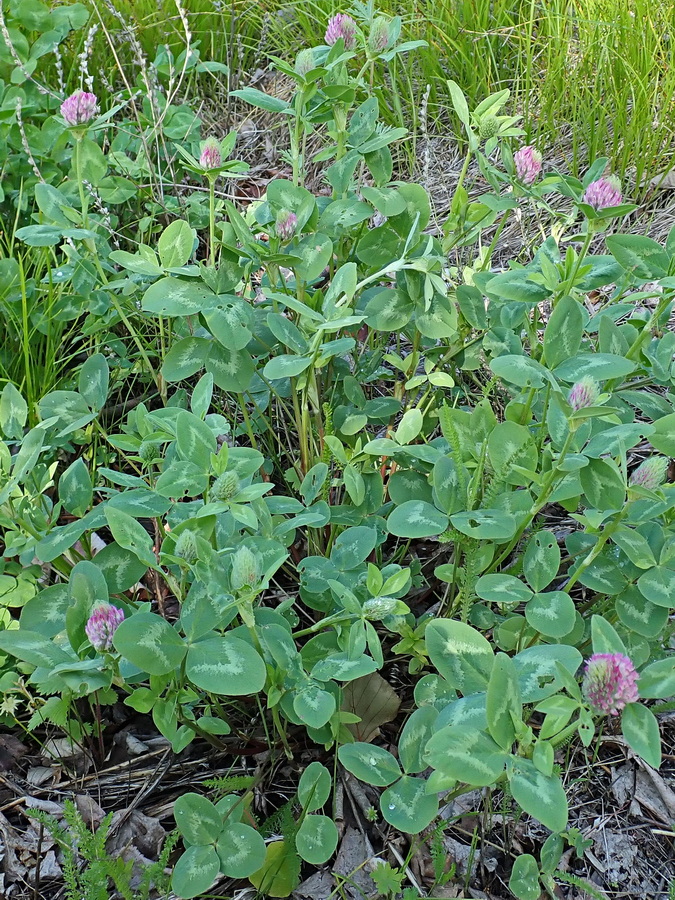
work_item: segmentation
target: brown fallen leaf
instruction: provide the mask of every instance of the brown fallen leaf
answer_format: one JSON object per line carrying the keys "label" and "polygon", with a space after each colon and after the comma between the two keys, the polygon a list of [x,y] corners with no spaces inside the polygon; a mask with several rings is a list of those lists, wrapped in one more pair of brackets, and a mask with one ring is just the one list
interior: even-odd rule
{"label": "brown fallen leaf", "polygon": [[12,735],[6,734],[0,736],[0,772],[10,770],[16,761],[27,752],[27,748],[22,742]]}
{"label": "brown fallen leaf", "polygon": [[95,800],[90,796],[86,794],[77,794],[74,799],[75,805],[80,815],[90,830],[94,831],[100,824],[105,816],[105,812]]}
{"label": "brown fallen leaf", "polygon": [[110,827],[110,835],[106,843],[106,851],[113,858],[120,856],[126,861],[132,860],[141,866],[146,865],[158,858],[166,833],[158,819],[146,815],[137,810],[121,810],[114,813]]}
{"label": "brown fallen leaf", "polygon": [[675,820],[675,795],[658,772],[646,765],[638,765],[632,761],[612,772],[612,793],[619,803],[628,807],[629,815],[640,816],[640,807],[654,818],[668,825]]}
{"label": "brown fallen leaf", "polygon": [[348,726],[354,735],[357,741],[370,742],[377,734],[380,726],[395,719],[400,707],[401,702],[391,686],[377,673],[372,673],[348,683],[345,687],[342,709],[359,716],[362,721]]}

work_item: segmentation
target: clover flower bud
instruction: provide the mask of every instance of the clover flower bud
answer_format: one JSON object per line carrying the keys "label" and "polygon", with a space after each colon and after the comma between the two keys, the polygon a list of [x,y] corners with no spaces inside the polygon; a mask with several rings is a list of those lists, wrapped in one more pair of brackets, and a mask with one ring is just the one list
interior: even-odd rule
{"label": "clover flower bud", "polygon": [[391,597],[380,597],[367,600],[363,603],[363,612],[366,619],[376,621],[393,614],[401,607],[401,602],[395,598]]}
{"label": "clover flower bud", "polygon": [[192,530],[186,529],[180,533],[176,540],[174,555],[189,564],[196,562],[198,558],[198,550],[196,538],[196,534]]}
{"label": "clover flower bud", "polygon": [[573,385],[568,397],[568,401],[574,412],[593,406],[596,402],[600,393],[600,389],[598,383],[592,378],[587,376],[583,378],[578,382]]}
{"label": "clover flower bud", "polygon": [[230,499],[238,493],[240,488],[240,480],[236,472],[225,472],[216,479],[211,488],[209,494],[210,499],[217,501],[226,501]]}
{"label": "clover flower bud", "polygon": [[296,214],[288,210],[281,210],[278,214],[276,220],[275,228],[277,236],[284,242],[288,241],[292,238],[296,231],[297,225],[297,218]]}
{"label": "clover flower bud", "polygon": [[637,685],[639,676],[630,658],[622,654],[614,653],[612,654],[595,654],[587,661],[582,687],[583,692],[591,707],[596,713],[615,716],[628,704],[636,702],[639,696]]}
{"label": "clover flower bud", "polygon": [[661,456],[653,456],[643,462],[632,474],[630,478],[630,485],[643,487],[649,490],[654,490],[660,486],[665,479],[668,466],[668,459]]}
{"label": "clover flower bud", "polygon": [[541,172],[542,166],[542,154],[532,146],[523,146],[514,155],[514,161],[516,169],[516,174],[519,181],[528,186],[534,183]]}
{"label": "clover flower bud", "polygon": [[238,591],[245,587],[250,588],[254,587],[260,581],[260,571],[258,561],[252,551],[247,546],[239,546],[235,552],[232,559],[231,586],[234,591]]}
{"label": "clover flower bud", "polygon": [[621,187],[619,179],[615,176],[603,176],[588,185],[583,196],[583,202],[597,210],[620,205],[622,201]]}
{"label": "clover flower bud", "polygon": [[69,126],[77,126],[89,123],[96,116],[98,109],[98,103],[96,95],[92,93],[83,91],[76,91],[71,95],[61,104],[60,111],[63,118]]}
{"label": "clover flower bud", "polygon": [[481,118],[479,125],[479,136],[481,140],[487,140],[493,138],[498,134],[500,126],[498,118],[493,115],[486,115]]}
{"label": "clover flower bud", "polygon": [[389,36],[390,20],[383,16],[377,16],[374,20],[371,26],[368,38],[368,45],[371,50],[375,52],[381,52],[389,45]]}
{"label": "clover flower bud", "polygon": [[316,67],[315,57],[313,48],[305,48],[298,53],[295,63],[295,70],[298,75],[305,76]]}
{"label": "clover flower bud", "polygon": [[125,618],[123,610],[112,605],[105,605],[95,606],[85,626],[85,633],[92,646],[98,651],[106,651],[111,649],[113,636],[117,628]]}
{"label": "clover flower bud", "polygon": [[222,152],[220,143],[214,138],[209,138],[201,144],[199,162],[201,167],[207,170],[218,168],[223,164]]}
{"label": "clover flower bud", "polygon": [[151,442],[143,441],[140,446],[138,452],[139,457],[144,463],[149,464],[155,459],[156,453],[156,448]]}
{"label": "clover flower bud", "polygon": [[355,22],[349,15],[338,13],[329,20],[325,34],[324,40],[327,45],[332,46],[342,37],[346,51],[356,48],[356,34],[357,30]]}

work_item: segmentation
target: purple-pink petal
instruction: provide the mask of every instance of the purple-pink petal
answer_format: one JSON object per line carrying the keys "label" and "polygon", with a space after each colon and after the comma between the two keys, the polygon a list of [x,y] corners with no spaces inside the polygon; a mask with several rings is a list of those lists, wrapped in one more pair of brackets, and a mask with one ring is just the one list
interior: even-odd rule
{"label": "purple-pink petal", "polygon": [[112,605],[100,605],[93,610],[85,626],[85,632],[92,646],[98,651],[111,650],[113,637],[117,628],[125,618],[123,610]]}
{"label": "purple-pink petal", "polygon": [[76,91],[63,102],[60,109],[62,117],[69,126],[76,126],[86,124],[92,120],[98,111],[98,104],[96,95],[90,92]]}
{"label": "purple-pink petal", "polygon": [[220,143],[214,138],[210,138],[201,145],[200,164],[204,169],[212,169],[219,168],[223,163],[222,153]]}
{"label": "purple-pink petal", "polygon": [[639,676],[630,658],[622,654],[614,653],[612,654],[595,654],[587,661],[583,683],[583,692],[591,707],[596,713],[615,716],[628,704],[636,702],[639,697],[637,684]]}
{"label": "purple-pink petal", "polygon": [[593,406],[599,397],[600,391],[599,386],[595,380],[590,377],[585,377],[573,385],[568,397],[568,401],[574,412]]}
{"label": "purple-pink petal", "polygon": [[616,176],[603,176],[588,185],[583,196],[583,202],[597,210],[620,205],[622,201],[622,196],[620,188],[620,183]]}
{"label": "purple-pink petal", "polygon": [[356,23],[349,15],[338,13],[329,20],[325,34],[325,41],[327,45],[332,46],[341,38],[343,38],[345,49],[350,50],[356,48],[356,34],[357,30]]}
{"label": "purple-pink petal", "polygon": [[534,147],[529,145],[521,148],[514,154],[514,161],[517,177],[520,182],[528,186],[534,183],[541,171],[542,167],[542,156]]}

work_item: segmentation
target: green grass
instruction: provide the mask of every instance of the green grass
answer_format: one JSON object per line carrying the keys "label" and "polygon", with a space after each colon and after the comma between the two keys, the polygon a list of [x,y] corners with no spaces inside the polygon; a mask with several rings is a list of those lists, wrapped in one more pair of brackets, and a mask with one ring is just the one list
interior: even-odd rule
{"label": "green grass", "polygon": [[0,390],[7,381],[15,384],[24,395],[31,411],[42,396],[56,387],[75,356],[88,347],[82,338],[76,315],[71,308],[76,299],[69,296],[72,292],[65,283],[55,282],[51,276],[54,260],[50,248],[27,248],[17,243],[0,244],[0,314],[3,330],[0,353]]}
{"label": "green grass", "polygon": [[[523,113],[528,137],[579,172],[594,156],[609,155],[616,172],[638,182],[670,167],[674,144],[672,123],[675,69],[670,63],[675,22],[675,6],[667,0],[499,0],[437,0],[432,4],[414,0],[410,6],[384,0],[377,7],[387,15],[403,14],[405,37],[426,39],[430,47],[413,52],[386,75],[392,86],[386,115],[415,127],[425,86],[431,85],[429,107],[430,125],[441,131],[456,127],[448,111],[447,78],[455,79],[474,103],[503,86],[512,88],[514,106]],[[288,56],[320,38],[328,16],[342,6],[323,0],[299,4],[275,0],[263,7],[247,0],[216,4],[211,0],[185,0],[192,33],[203,57],[231,64],[243,80],[264,62],[266,53],[273,52]],[[174,0],[116,0],[118,8],[126,20],[135,22],[143,50],[151,57],[159,43],[167,42],[178,49],[184,39],[182,24]],[[100,6],[104,19],[110,15]]]}

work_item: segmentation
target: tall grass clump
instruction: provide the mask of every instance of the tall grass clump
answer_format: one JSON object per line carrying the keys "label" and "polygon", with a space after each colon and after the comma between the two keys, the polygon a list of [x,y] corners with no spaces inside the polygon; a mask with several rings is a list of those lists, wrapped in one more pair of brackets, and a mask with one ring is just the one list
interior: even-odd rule
{"label": "tall grass clump", "polygon": [[[523,113],[528,134],[556,151],[572,171],[578,172],[600,153],[608,153],[615,169],[641,188],[646,188],[646,179],[667,171],[672,156],[671,99],[675,93],[675,72],[671,64],[675,8],[670,2],[641,0],[497,0],[489,4],[476,0],[440,0],[432,5],[415,0],[409,8],[384,0],[383,13],[403,16],[403,36],[409,40],[426,39],[428,47],[405,59],[395,59],[378,71],[383,118],[398,125],[415,123],[427,83],[431,86],[429,109],[431,124],[438,131],[447,130],[449,101],[444,81],[449,77],[462,85],[470,101],[477,102],[487,93],[509,87]],[[264,64],[265,49],[284,56],[317,42],[334,5],[327,0],[297,4],[274,0],[263,9],[247,2],[215,3],[210,0],[190,0],[188,11],[191,28],[203,54],[229,66],[228,87]],[[174,6],[166,0],[159,4],[114,0],[124,17],[137,24],[140,42],[149,53],[159,37],[171,46],[180,44],[181,23]]]}
{"label": "tall grass clump", "polygon": [[[382,896],[417,900],[456,878],[441,837],[477,815],[463,884],[523,900],[558,896],[564,883],[597,897],[584,856],[599,808],[612,803],[606,771],[617,761],[658,769],[663,758],[660,717],[675,697],[675,365],[675,227],[661,243],[638,232],[635,182],[602,154],[576,176],[558,162],[581,162],[601,133],[560,128],[561,109],[595,111],[544,95],[549,72],[594,64],[624,87],[608,35],[598,26],[605,53],[579,38],[581,15],[569,5],[493,7],[489,18],[468,2],[408,23],[356,1],[349,9],[283,8],[261,17],[255,57],[277,42],[265,71],[234,72],[238,8],[231,8],[222,62],[202,59],[183,0],[174,0],[177,40],[146,46],[152,31],[113,7],[53,6],[12,0],[1,23],[8,49],[0,61],[1,214],[9,224],[0,244],[0,566],[0,723],[90,781],[123,750],[121,729],[164,738],[160,768],[119,820],[119,833],[141,800],[177,827],[154,864],[106,856],[112,812],[93,833],[72,804],[62,810],[72,838],[47,813],[36,817],[60,848],[65,895],[104,900],[110,880],[127,900],[147,900],[153,883],[182,899],[223,894],[291,897],[305,877],[336,878],[347,823],[355,820],[370,856],[396,846],[398,868],[364,859]],[[411,130],[404,125],[422,84],[425,148],[429,125],[448,132],[461,163],[444,208],[397,163]],[[280,137],[274,163],[256,160],[241,131],[211,117],[220,99],[204,92],[209,77],[223,78],[232,115],[253,116]],[[629,125],[618,115],[605,121],[607,142]],[[412,866],[423,842],[430,843],[433,865]],[[472,866],[487,844],[497,866]],[[187,776],[166,782],[173,759]],[[447,73],[464,72],[468,93]],[[507,237],[523,236],[513,259]],[[60,795],[83,782],[60,780]],[[481,79],[497,88],[479,98]],[[95,66],[106,47],[113,63]]]}

